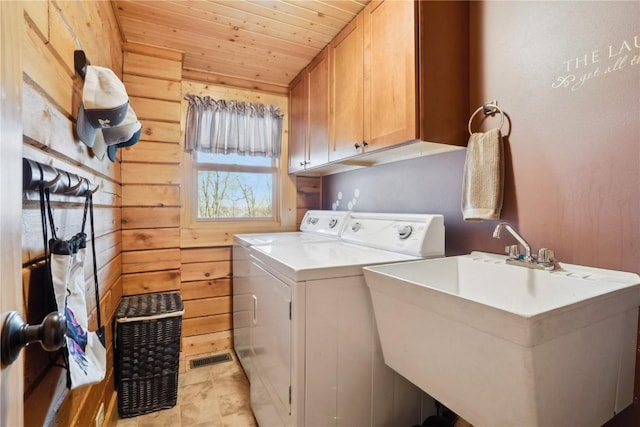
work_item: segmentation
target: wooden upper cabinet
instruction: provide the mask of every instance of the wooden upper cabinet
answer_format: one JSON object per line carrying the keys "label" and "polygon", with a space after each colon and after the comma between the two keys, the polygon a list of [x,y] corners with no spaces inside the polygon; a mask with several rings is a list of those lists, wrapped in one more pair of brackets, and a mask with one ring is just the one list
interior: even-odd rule
{"label": "wooden upper cabinet", "polygon": [[290,124],[288,156],[289,163],[288,168],[288,173],[294,173],[304,169],[308,158],[307,147],[307,138],[309,111],[308,108],[309,99],[308,84],[308,73],[305,68],[294,80],[290,86],[289,95],[289,120]]}
{"label": "wooden upper cabinet", "polygon": [[309,122],[308,131],[308,157],[306,166],[307,168],[328,163],[329,157],[329,144],[330,140],[329,123],[329,60],[328,49],[324,49],[307,67],[308,71],[309,92],[308,101]]}
{"label": "wooden upper cabinet", "polygon": [[469,60],[470,56],[469,43],[469,1],[417,1],[418,23],[418,44],[417,48],[418,86],[416,105],[418,113],[418,136],[419,140],[458,146],[466,146],[468,139],[467,123],[469,119]]}
{"label": "wooden upper cabinet", "polygon": [[[290,172],[314,170],[314,174],[333,173],[353,166],[374,164],[454,149],[453,145],[464,146],[467,140],[469,81],[469,4],[465,1],[414,1],[372,0],[357,17],[344,28],[328,46],[328,65],[326,55],[319,55],[306,69],[308,89],[306,117],[303,112],[302,83],[296,80],[291,90],[292,146]],[[305,151],[295,145],[304,137],[309,141],[305,159],[294,156]],[[295,129],[295,123],[307,119],[305,132]],[[328,139],[328,158],[324,156],[323,142]],[[386,148],[403,145],[403,150],[386,151]],[[328,117],[324,115],[327,101],[329,106]],[[328,122],[328,135],[322,127]],[[362,153],[368,155],[352,159]],[[328,66],[328,82],[325,73]]]}
{"label": "wooden upper cabinet", "polygon": [[330,44],[329,48],[331,67],[331,106],[330,119],[332,143],[329,152],[329,161],[335,161],[361,153],[364,136],[363,129],[363,84],[364,74],[363,51],[363,15],[359,14],[352,22],[348,24]]}
{"label": "wooden upper cabinet", "polygon": [[315,166],[326,164],[329,159],[328,153],[330,140],[329,131],[329,63],[328,50],[325,49],[293,80],[289,90],[290,114],[290,120],[289,173],[296,173]]}
{"label": "wooden upper cabinet", "polygon": [[364,10],[364,139],[368,144],[367,151],[373,150],[412,140],[417,138],[416,68],[417,2],[407,1],[377,1],[373,0]]}

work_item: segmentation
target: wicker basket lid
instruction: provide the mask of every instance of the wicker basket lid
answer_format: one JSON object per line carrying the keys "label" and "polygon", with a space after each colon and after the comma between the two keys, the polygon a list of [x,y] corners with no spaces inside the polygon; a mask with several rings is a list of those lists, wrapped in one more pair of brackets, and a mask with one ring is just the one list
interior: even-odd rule
{"label": "wicker basket lid", "polygon": [[184,312],[183,303],[179,292],[173,292],[171,293],[153,293],[140,295],[128,296],[122,298],[117,310],[115,316],[117,322],[126,322],[139,320],[143,319],[148,320],[167,317],[181,316]]}

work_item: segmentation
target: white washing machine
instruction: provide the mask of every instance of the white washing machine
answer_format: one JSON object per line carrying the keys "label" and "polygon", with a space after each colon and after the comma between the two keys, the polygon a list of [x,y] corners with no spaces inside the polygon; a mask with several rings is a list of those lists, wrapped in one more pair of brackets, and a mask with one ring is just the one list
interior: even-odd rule
{"label": "white washing machine", "polygon": [[253,301],[249,287],[248,277],[250,268],[249,247],[253,245],[264,244],[278,245],[299,241],[311,242],[336,239],[340,236],[348,218],[349,212],[311,210],[306,212],[298,232],[235,234],[232,252],[233,291],[233,327],[234,349],[250,382],[251,380],[251,357],[249,329],[253,311]]}
{"label": "white washing machine", "polygon": [[444,224],[442,215],[403,215],[352,213],[339,241],[299,242],[286,245],[259,245],[251,247],[251,273],[249,278],[253,302],[251,333],[252,363],[251,404],[258,423],[263,427],[282,426],[410,426],[421,422],[421,391],[385,365],[377,332],[370,297],[362,272],[363,266],[444,256]]}

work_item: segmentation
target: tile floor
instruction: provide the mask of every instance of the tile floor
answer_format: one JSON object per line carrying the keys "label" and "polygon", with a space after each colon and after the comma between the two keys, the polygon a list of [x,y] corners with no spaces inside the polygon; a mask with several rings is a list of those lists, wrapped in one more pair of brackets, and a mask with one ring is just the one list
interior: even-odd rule
{"label": "tile floor", "polygon": [[178,398],[177,404],[173,408],[131,418],[120,419],[116,427],[258,427],[250,407],[249,384],[232,349],[221,352],[228,353],[232,356],[232,361],[194,368],[190,368],[189,363],[191,359],[205,357],[213,354],[198,355],[180,359]]}

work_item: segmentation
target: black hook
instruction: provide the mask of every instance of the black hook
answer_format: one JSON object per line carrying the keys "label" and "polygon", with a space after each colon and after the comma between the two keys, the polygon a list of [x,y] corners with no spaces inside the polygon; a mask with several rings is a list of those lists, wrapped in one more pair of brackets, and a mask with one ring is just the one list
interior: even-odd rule
{"label": "black hook", "polygon": [[74,50],[74,67],[76,71],[80,76],[84,80],[86,73],[86,67],[90,64],[83,50]]}
{"label": "black hook", "polygon": [[49,165],[39,163],[29,159],[23,158],[23,190],[26,191],[35,189],[41,183],[43,183],[45,187],[49,187],[55,184],[61,177],[59,171],[55,168]]}
{"label": "black hook", "polygon": [[65,194],[73,196],[87,196],[90,194],[94,194],[98,190],[100,186],[96,185],[92,190],[91,185],[88,179],[81,177],[77,177],[79,178],[79,182],[68,189]]}
{"label": "black hook", "polygon": [[[86,179],[74,174],[69,174],[72,182],[70,183],[71,186],[67,189],[66,188],[65,194],[70,195],[79,196],[84,194],[89,188],[89,183]],[[77,183],[73,183],[77,178]]]}

